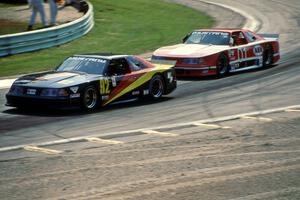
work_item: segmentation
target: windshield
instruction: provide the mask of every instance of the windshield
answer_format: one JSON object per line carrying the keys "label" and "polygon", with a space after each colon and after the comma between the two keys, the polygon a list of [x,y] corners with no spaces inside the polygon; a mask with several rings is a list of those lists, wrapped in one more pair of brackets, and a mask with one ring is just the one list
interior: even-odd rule
{"label": "windshield", "polygon": [[103,75],[104,70],[107,63],[107,60],[98,58],[80,57],[71,57],[67,59],[57,68],[57,71],[75,71],[84,72],[90,74],[96,74]]}
{"label": "windshield", "polygon": [[223,32],[204,32],[196,31],[198,32],[193,32],[187,39],[185,42],[185,44],[203,44],[220,45],[229,45],[229,39],[230,41],[229,33]]}

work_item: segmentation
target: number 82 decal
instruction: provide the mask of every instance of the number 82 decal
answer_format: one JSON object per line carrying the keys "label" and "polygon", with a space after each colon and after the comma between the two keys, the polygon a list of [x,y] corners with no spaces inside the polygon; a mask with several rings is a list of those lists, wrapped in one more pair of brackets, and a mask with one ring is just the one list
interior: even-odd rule
{"label": "number 82 decal", "polygon": [[100,94],[102,95],[109,94],[110,92],[110,81],[107,79],[104,79],[100,80]]}

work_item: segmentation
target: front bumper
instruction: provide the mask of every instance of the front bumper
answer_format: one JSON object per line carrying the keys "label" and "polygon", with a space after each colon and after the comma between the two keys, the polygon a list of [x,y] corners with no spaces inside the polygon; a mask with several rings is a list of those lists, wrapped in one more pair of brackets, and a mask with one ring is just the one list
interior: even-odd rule
{"label": "front bumper", "polygon": [[210,76],[218,74],[215,66],[209,67],[189,67],[175,66],[176,76],[179,77],[195,77]]}
{"label": "front bumper", "polygon": [[172,81],[171,83],[167,84],[165,91],[164,95],[165,93],[165,95],[170,93],[176,89],[177,87],[177,80]]}
{"label": "front bumper", "polygon": [[71,99],[68,97],[53,97],[27,96],[19,96],[8,94],[6,94],[6,97],[7,101],[6,106],[16,107],[29,108],[59,108],[76,107],[80,106],[80,98],[77,98]]}

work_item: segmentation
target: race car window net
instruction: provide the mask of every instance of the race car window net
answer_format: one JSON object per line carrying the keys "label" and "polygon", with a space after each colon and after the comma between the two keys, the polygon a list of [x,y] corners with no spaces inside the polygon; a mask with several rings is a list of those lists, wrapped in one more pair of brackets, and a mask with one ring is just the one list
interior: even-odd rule
{"label": "race car window net", "polygon": [[229,33],[223,32],[214,32],[216,31],[209,32],[207,31],[203,32],[198,31],[194,32],[186,39],[185,44],[195,44],[214,45],[229,45],[230,40],[230,36]]}
{"label": "race car window net", "polygon": [[115,59],[111,60],[108,66],[108,74],[109,76],[124,75],[128,73],[130,73],[130,71],[128,63],[126,59],[122,58],[123,59]]}
{"label": "race car window net", "polygon": [[103,59],[96,58],[82,57],[71,57],[67,59],[57,68],[57,71],[73,71],[84,72],[90,74],[96,74],[103,75],[105,69],[107,64],[107,60]]}

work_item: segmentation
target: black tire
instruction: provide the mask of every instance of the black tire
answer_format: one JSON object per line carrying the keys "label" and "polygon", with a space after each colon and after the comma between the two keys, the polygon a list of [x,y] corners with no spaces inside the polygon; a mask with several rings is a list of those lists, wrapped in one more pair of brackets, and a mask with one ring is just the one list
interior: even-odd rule
{"label": "black tire", "polygon": [[263,53],[263,67],[267,67],[273,64],[273,50],[271,46],[266,46]]}
{"label": "black tire", "polygon": [[222,77],[228,74],[229,70],[229,64],[227,56],[225,54],[221,54],[218,59],[216,63],[217,71],[217,75],[218,77]]}
{"label": "black tire", "polygon": [[164,93],[165,87],[164,81],[162,77],[163,76],[157,75],[155,75],[155,77],[154,75],[150,81],[149,86],[149,97],[154,100],[160,99]]}
{"label": "black tire", "polygon": [[81,101],[81,108],[87,111],[92,111],[96,109],[98,107],[99,103],[99,93],[96,88],[95,86],[89,86],[85,88],[82,94]]}

